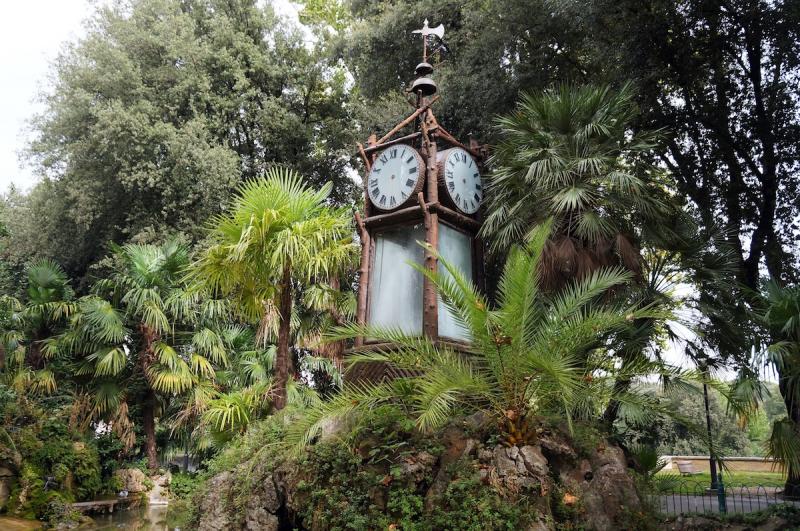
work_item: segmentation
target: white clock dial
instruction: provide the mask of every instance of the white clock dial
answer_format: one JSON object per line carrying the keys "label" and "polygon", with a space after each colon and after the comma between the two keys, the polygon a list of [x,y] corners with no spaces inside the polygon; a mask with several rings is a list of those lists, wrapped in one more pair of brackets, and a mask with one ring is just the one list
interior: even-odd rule
{"label": "white clock dial", "polygon": [[483,197],[482,184],[478,166],[474,159],[464,150],[459,148],[455,148],[442,152],[440,166],[440,178],[448,195],[457,208],[466,214],[475,214],[480,207]]}
{"label": "white clock dial", "polygon": [[368,177],[367,185],[368,195],[373,205],[382,210],[392,210],[406,203],[420,190],[424,166],[420,155],[412,147],[400,144],[387,148],[380,153],[373,164]]}

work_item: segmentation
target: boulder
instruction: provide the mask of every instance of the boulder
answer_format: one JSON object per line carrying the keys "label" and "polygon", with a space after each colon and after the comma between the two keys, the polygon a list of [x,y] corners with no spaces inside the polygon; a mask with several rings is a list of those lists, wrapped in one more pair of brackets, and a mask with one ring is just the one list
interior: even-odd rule
{"label": "boulder", "polygon": [[493,464],[499,477],[503,477],[526,476],[528,471],[520,450],[517,446],[506,447],[498,445],[494,448]]}
{"label": "boulder", "polygon": [[245,506],[245,518],[244,529],[251,531],[278,531],[280,522],[276,514],[282,505],[275,485],[271,477],[258,483],[254,489]]}
{"label": "boulder", "polygon": [[[640,510],[642,502],[629,473],[624,453],[620,448],[613,446],[603,446],[594,451],[587,462],[582,460],[583,466],[570,475],[578,486],[580,492],[579,496],[583,510],[581,520],[587,528],[601,531],[618,529],[616,523],[626,511]],[[587,469],[592,473],[586,475]]]}
{"label": "boulder", "polygon": [[528,472],[537,476],[542,477],[547,476],[548,472],[548,462],[542,453],[539,446],[526,445],[519,449],[519,454]]}
{"label": "boulder", "polygon": [[200,519],[197,526],[198,531],[215,531],[225,529],[234,529],[238,528],[234,524],[234,519],[227,510],[229,500],[234,479],[234,474],[231,472],[223,472],[213,477],[209,480],[205,494],[199,499],[198,512]]}
{"label": "boulder", "polygon": [[115,477],[119,480],[121,490],[127,490],[130,494],[138,493],[142,493],[148,490],[146,483],[147,476],[140,469],[120,469],[115,472]]}

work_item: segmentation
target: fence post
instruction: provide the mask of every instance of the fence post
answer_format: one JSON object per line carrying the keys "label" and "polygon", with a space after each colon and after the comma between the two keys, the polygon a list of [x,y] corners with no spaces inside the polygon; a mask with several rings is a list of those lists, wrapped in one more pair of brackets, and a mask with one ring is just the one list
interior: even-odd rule
{"label": "fence post", "polygon": [[718,498],[719,512],[723,514],[727,513],[726,496],[724,483],[721,474],[718,479],[717,496]]}

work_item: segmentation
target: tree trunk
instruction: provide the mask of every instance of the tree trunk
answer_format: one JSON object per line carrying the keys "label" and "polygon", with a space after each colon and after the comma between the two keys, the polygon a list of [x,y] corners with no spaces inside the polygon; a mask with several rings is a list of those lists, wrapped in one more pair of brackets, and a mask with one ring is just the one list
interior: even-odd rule
{"label": "tree trunk", "polygon": [[288,263],[284,268],[278,312],[280,320],[278,334],[277,353],[275,363],[275,376],[273,394],[273,405],[276,410],[282,410],[286,405],[288,380],[291,361],[289,349],[292,302],[291,269]]}
{"label": "tree trunk", "polygon": [[152,471],[156,470],[158,466],[157,457],[157,451],[155,429],[155,403],[156,397],[152,390],[148,390],[143,407],[143,424],[145,435],[145,451],[148,462],[148,468]]}
{"label": "tree trunk", "polygon": [[[779,375],[779,388],[787,409],[787,413],[795,428],[795,431],[800,431],[800,404],[794,398],[794,394],[784,375]],[[796,498],[800,496],[800,471],[789,465],[787,472],[787,480],[785,484],[784,491],[784,496]]]}
{"label": "tree trunk", "polygon": [[33,339],[30,344],[28,356],[28,363],[33,370],[38,370],[44,368],[44,357],[42,351],[42,342],[37,339]]}
{"label": "tree trunk", "polygon": [[[338,371],[343,371],[343,356],[345,348],[345,341],[341,340],[328,343],[322,346],[324,355],[333,361]],[[341,326],[345,324],[345,320],[334,303],[331,307],[329,313],[336,326]],[[332,275],[329,279],[329,283],[332,289],[339,291],[341,286],[338,276]]]}

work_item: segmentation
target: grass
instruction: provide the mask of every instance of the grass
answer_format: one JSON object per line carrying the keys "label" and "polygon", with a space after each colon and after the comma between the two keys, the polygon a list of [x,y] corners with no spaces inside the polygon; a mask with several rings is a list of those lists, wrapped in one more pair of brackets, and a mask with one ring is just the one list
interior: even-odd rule
{"label": "grass", "polygon": [[[782,473],[778,472],[745,472],[736,471],[723,473],[722,479],[726,487],[746,486],[751,487],[757,486],[770,487],[783,487],[785,479]],[[656,483],[660,491],[671,490],[681,483],[689,485],[696,484],[701,484],[710,485],[711,480],[709,473],[694,474],[689,476],[681,476],[674,472],[669,471],[665,471],[656,475]]]}

